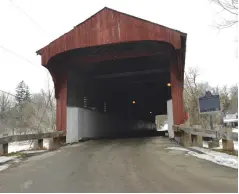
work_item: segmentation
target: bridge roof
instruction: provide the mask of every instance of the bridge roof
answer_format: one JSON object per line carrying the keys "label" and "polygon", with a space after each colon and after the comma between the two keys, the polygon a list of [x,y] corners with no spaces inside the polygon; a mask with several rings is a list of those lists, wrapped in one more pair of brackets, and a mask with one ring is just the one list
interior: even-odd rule
{"label": "bridge roof", "polygon": [[[61,53],[79,48],[91,47],[117,43],[130,42],[145,40],[153,40],[157,41],[166,42],[172,45],[176,49],[180,49],[186,46],[186,38],[187,34],[164,26],[129,15],[106,7],[101,10],[83,22],[74,27],[73,29],[58,38],[36,52],[38,54],[42,56],[42,65],[46,65],[51,57]],[[185,51],[185,47],[183,50]]]}

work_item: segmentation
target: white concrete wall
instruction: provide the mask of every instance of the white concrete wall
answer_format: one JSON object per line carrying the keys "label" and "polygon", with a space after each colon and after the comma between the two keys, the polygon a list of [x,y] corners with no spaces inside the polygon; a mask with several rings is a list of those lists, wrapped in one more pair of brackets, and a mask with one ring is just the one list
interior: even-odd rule
{"label": "white concrete wall", "polygon": [[174,122],[173,119],[173,107],[172,100],[173,99],[167,101],[167,108],[168,124],[168,130],[169,138],[174,138],[174,132],[172,127]]}
{"label": "white concrete wall", "polygon": [[117,137],[117,136],[129,133],[134,132],[145,130],[152,130],[156,129],[156,125],[152,123],[148,123],[141,121],[135,122],[137,121],[127,121],[126,119],[120,118],[102,113],[100,113],[90,110],[82,108],[72,107],[67,107],[67,126],[66,143],[72,143],[77,142],[84,138],[89,138],[112,137]]}
{"label": "white concrete wall", "polygon": [[78,142],[79,140],[79,126],[80,122],[79,121],[80,116],[79,113],[79,109],[76,107],[67,107],[67,130],[66,139],[66,143],[71,143]]}

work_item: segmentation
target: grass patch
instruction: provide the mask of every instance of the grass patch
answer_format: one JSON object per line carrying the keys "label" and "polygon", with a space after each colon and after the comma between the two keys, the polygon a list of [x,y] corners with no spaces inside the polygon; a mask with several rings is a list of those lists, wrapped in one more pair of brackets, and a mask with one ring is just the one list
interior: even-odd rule
{"label": "grass patch", "polygon": [[21,152],[13,152],[6,155],[8,156],[12,156],[25,157],[27,155],[25,153]]}
{"label": "grass patch", "polygon": [[213,149],[211,150],[215,151],[228,154],[231,155],[238,156],[238,151],[237,150],[231,151],[226,151],[222,149]]}

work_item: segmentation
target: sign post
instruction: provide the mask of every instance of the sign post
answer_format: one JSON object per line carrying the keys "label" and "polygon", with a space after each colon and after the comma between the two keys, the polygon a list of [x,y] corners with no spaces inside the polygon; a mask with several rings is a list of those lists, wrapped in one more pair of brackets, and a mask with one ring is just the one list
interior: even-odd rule
{"label": "sign post", "polygon": [[210,127],[212,131],[213,129],[213,123],[212,118],[212,114],[208,115],[210,116]]}
{"label": "sign post", "polygon": [[208,90],[205,94],[205,96],[199,98],[199,113],[202,114],[209,114],[210,118],[210,126],[213,131],[213,125],[212,116],[213,114],[221,111],[220,104],[220,100],[219,95],[214,95],[209,91]]}

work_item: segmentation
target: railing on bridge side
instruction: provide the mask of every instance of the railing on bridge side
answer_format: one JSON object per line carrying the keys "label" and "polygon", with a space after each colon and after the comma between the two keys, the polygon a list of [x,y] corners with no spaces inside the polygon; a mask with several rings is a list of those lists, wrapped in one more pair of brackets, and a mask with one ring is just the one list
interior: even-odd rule
{"label": "railing on bridge side", "polygon": [[32,148],[35,149],[43,149],[43,139],[48,138],[52,138],[52,140],[50,144],[49,145],[49,149],[54,148],[58,145],[59,145],[61,137],[64,137],[62,132],[59,132],[55,131],[57,132],[43,133],[31,134],[19,135],[15,135],[0,137],[0,155],[7,155],[8,153],[8,144],[13,142],[17,142],[30,140],[37,140],[33,142]]}
{"label": "railing on bridge side", "polygon": [[173,129],[175,133],[175,137],[179,137],[180,141],[181,144],[186,147],[192,146],[196,146],[203,147],[203,137],[204,137],[212,138],[213,140],[214,141],[210,142],[212,145],[208,147],[217,147],[213,145],[213,142],[217,141],[219,147],[219,140],[222,140],[222,149],[226,151],[233,151],[234,149],[234,145],[233,141],[238,141],[238,133],[232,132],[232,128],[221,128],[216,130],[206,129],[181,125],[173,125]]}

